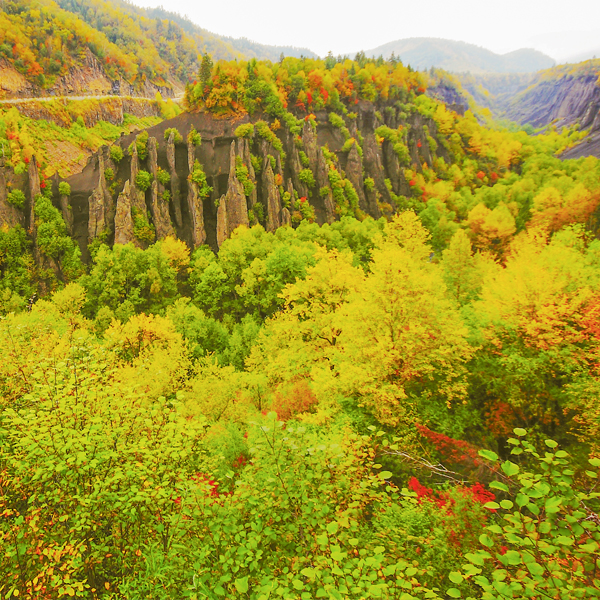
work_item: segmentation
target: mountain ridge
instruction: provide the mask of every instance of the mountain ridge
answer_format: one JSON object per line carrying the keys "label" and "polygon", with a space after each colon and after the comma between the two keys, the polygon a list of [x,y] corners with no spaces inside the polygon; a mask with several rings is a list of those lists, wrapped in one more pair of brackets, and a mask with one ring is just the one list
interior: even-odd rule
{"label": "mountain ridge", "polygon": [[374,57],[380,55],[388,59],[392,53],[406,64],[410,64],[415,69],[422,70],[435,67],[454,72],[491,73],[529,72],[551,67],[556,62],[552,58],[536,50],[523,48],[501,55],[485,48],[464,42],[438,38],[417,37],[396,40],[366,51],[365,55]]}

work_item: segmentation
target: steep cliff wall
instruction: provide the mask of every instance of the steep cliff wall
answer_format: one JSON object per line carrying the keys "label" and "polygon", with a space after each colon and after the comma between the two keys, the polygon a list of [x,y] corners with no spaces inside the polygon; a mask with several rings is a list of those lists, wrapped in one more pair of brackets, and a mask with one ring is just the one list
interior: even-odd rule
{"label": "steep cliff wall", "polygon": [[[122,150],[124,157],[106,147],[91,157],[83,171],[67,179],[71,190],[69,199],[59,196],[57,176],[51,182],[55,205],[61,209],[72,236],[78,241],[84,257],[88,256],[88,245],[98,239],[108,243],[133,243],[141,247],[174,233],[193,247],[206,243],[215,249],[240,225],[262,224],[269,230],[306,219],[329,223],[345,215],[378,217],[394,212],[396,195],[411,193],[404,175],[405,168],[419,169],[445,153],[441,144],[436,152],[427,141],[436,137],[435,123],[416,112],[408,115],[399,107],[360,102],[351,116],[334,119],[324,110],[313,117],[284,124],[263,122],[257,118],[217,119],[207,113],[187,113],[148,129],[146,133],[122,137],[117,144]],[[27,227],[32,225],[31,204],[36,192],[24,181],[19,183],[27,190],[27,201],[22,210],[10,207],[0,195],[0,220],[9,224],[20,222]],[[398,141],[393,145],[375,132],[381,125],[402,132],[404,153],[398,156]],[[200,145],[196,132],[202,136]]]}
{"label": "steep cliff wall", "polygon": [[126,96],[153,98],[158,91],[164,98],[173,97],[175,93],[184,90],[180,82],[172,82],[163,86],[153,84],[146,80],[140,85],[133,86],[121,78],[114,79],[108,76],[104,68],[87,46],[83,51],[83,58],[80,64],[72,67],[63,75],[57,78],[52,86],[45,88],[28,79],[16,70],[12,64],[5,59],[0,58],[0,99],[7,99],[56,96],[78,96],[82,95],[99,96],[109,94],[118,94]]}
{"label": "steep cliff wall", "polygon": [[542,127],[556,120],[558,126],[571,125],[578,122],[582,129],[592,126],[597,119],[600,108],[600,88],[597,75],[575,78],[571,77],[543,80],[539,81],[512,99],[507,109],[507,118],[522,123],[528,123],[536,127]]}

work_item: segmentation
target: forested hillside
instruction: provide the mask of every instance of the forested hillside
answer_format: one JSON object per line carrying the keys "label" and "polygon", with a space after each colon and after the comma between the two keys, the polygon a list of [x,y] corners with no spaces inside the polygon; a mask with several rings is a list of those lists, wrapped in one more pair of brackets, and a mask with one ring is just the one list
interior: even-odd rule
{"label": "forested hillside", "polygon": [[195,77],[202,53],[209,53],[216,59],[231,59],[249,57],[278,59],[282,52],[292,55],[312,55],[309,50],[265,46],[244,40],[225,39],[202,29],[177,15],[161,9],[144,10],[122,0],[95,0],[83,2],[72,0],[7,0],[2,3],[0,15],[0,93],[7,97],[51,95],[116,93],[153,97],[157,90],[168,97]]}
{"label": "forested hillside", "polygon": [[[482,121],[451,102],[451,79],[414,71],[395,60],[284,59],[280,61],[213,61],[206,54],[194,79],[185,88],[186,112],[121,137],[97,152],[81,173],[51,173],[48,158],[27,132],[35,126],[14,112],[0,119],[4,156],[0,179],[0,592],[3,598],[222,599],[466,598],[475,600],[592,598],[600,596],[599,390],[600,312],[599,242],[600,162],[593,157],[562,161],[556,156],[587,137],[576,126],[537,134]],[[78,122],[78,135],[92,135],[92,128]]]}

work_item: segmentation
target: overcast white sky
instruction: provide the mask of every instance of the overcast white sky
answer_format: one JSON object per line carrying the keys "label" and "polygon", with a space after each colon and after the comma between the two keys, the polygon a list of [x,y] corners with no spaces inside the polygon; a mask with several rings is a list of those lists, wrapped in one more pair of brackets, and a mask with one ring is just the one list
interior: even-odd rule
{"label": "overcast white sky", "polygon": [[335,54],[352,53],[358,50],[367,50],[397,39],[412,37],[436,37],[465,41],[502,53],[524,47],[536,47],[559,60],[591,48],[600,48],[600,0],[443,0],[401,0],[355,1],[305,0],[298,2],[275,0],[227,0],[223,2],[190,0],[132,0],[139,6],[152,7],[162,4],[165,9],[185,15],[202,27],[220,35],[243,37],[265,44],[306,47],[323,56],[330,50]]}

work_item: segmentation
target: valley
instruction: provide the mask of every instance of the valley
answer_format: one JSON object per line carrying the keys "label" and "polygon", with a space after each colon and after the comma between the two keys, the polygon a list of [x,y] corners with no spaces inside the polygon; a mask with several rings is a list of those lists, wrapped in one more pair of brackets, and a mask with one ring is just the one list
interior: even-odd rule
{"label": "valley", "polygon": [[215,35],[165,7],[143,9],[122,0],[6,0],[0,6],[0,595],[4,599],[168,600],[233,599],[348,600],[590,598],[600,595],[597,558],[600,547],[600,407],[600,60],[560,66],[533,49],[499,55],[470,44],[432,38],[408,38],[348,57]]}

